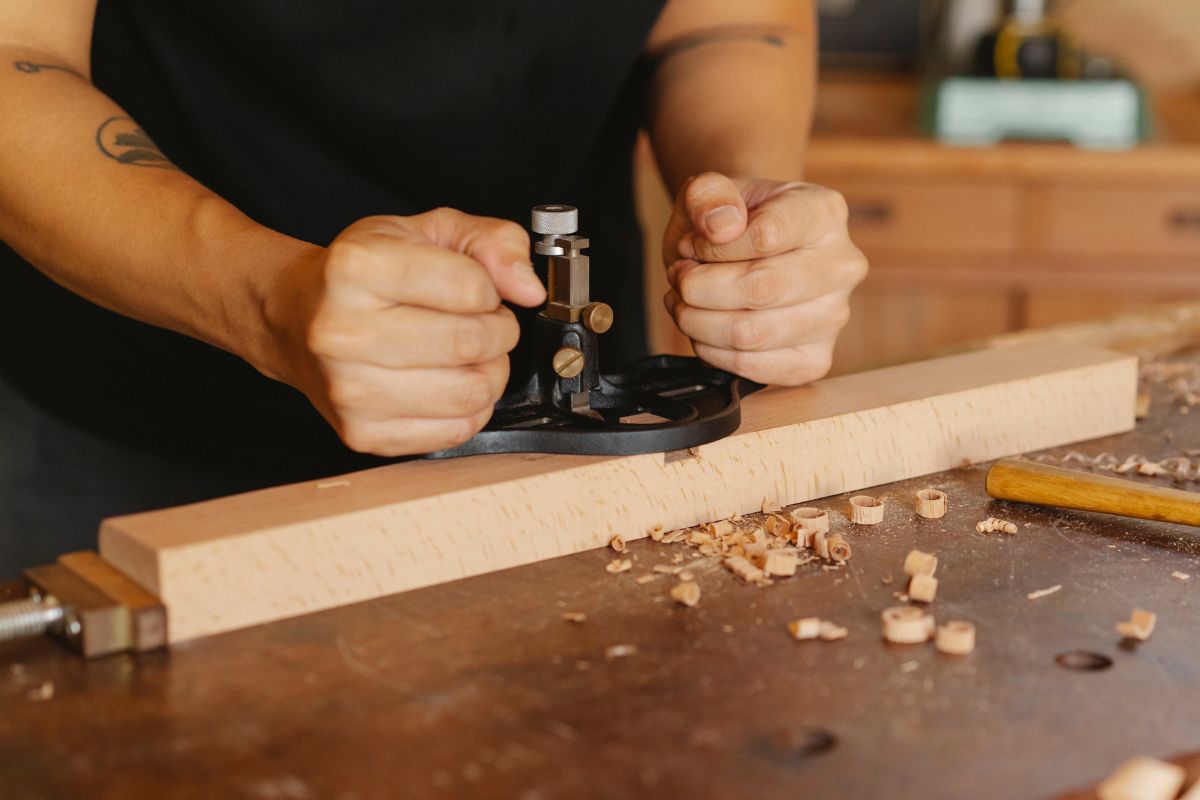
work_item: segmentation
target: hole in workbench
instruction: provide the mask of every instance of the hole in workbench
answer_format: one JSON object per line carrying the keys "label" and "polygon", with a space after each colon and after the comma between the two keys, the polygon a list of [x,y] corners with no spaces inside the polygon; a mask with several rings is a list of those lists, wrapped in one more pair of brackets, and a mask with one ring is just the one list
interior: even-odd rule
{"label": "hole in workbench", "polygon": [[790,726],[776,731],[770,736],[770,744],[779,755],[799,757],[806,757],[818,755],[828,752],[836,746],[837,740],[835,735],[827,729],[810,726]]}
{"label": "hole in workbench", "polygon": [[1056,664],[1063,668],[1078,671],[1098,671],[1106,669],[1112,666],[1113,660],[1108,656],[1090,651],[1076,650],[1058,654],[1055,658]]}

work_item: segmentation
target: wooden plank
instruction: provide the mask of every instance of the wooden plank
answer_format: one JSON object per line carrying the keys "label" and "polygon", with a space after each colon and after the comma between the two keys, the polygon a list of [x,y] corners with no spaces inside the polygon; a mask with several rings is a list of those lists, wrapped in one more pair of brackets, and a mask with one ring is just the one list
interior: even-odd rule
{"label": "wooden plank", "polygon": [[764,391],[746,400],[742,427],[735,435],[699,448],[695,457],[663,456],[594,457],[512,454],[447,461],[412,461],[356,473],[334,480],[296,484],[193,505],[106,520],[100,534],[101,555],[161,598],[168,610],[172,642],[189,639],[603,546],[616,533],[633,540],[658,523],[674,529],[758,509],[765,498],[786,505],[948,469],[967,459],[981,461],[1128,430],[1133,426],[1137,360],[1094,348],[1053,344],[963,355],[830,379],[807,387]]}

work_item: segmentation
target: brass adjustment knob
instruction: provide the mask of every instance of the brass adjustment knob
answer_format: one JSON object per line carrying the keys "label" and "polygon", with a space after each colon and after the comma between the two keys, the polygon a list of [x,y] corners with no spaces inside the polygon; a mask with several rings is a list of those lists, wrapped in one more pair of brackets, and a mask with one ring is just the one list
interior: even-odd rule
{"label": "brass adjustment knob", "polygon": [[603,334],[612,327],[614,316],[611,306],[602,302],[596,302],[587,306],[582,313],[582,321],[587,328],[597,334]]}
{"label": "brass adjustment knob", "polygon": [[584,354],[578,349],[570,346],[561,348],[553,354],[552,363],[555,373],[562,378],[568,379],[576,377],[582,372],[584,365]]}

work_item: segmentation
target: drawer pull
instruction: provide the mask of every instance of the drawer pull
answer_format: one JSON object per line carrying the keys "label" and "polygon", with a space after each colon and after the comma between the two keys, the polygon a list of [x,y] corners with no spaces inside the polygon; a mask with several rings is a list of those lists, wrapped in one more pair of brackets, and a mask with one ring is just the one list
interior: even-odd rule
{"label": "drawer pull", "polygon": [[1169,219],[1170,227],[1176,230],[1200,232],[1200,209],[1180,209],[1172,212]]}
{"label": "drawer pull", "polygon": [[890,221],[893,215],[892,205],[883,201],[874,203],[851,203],[848,207],[850,223],[859,223],[880,224]]}

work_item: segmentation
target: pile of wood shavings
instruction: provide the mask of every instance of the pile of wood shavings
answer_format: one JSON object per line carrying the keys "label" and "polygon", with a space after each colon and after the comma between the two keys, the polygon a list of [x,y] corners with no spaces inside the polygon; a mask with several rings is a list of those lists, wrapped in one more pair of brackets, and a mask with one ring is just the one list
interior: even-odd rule
{"label": "pile of wood shavings", "polygon": [[1125,475],[1138,475],[1154,477],[1169,476],[1179,483],[1200,481],[1200,449],[1186,449],[1182,455],[1169,457],[1155,461],[1140,455],[1131,455],[1122,459],[1106,451],[1096,456],[1089,456],[1077,451],[1070,451],[1062,457],[1045,454],[1034,456],[1034,461],[1056,463],[1063,466],[1077,465],[1082,468]]}
{"label": "pile of wood shavings", "polygon": [[[812,531],[807,530],[803,519],[796,520],[779,513],[767,513],[748,517],[736,517],[695,527],[666,532],[660,526],[650,531],[650,538],[662,544],[682,544],[691,549],[693,558],[719,558],[725,567],[744,582],[759,586],[771,585],[775,579],[795,574],[797,567],[816,562],[824,562],[825,568],[838,569],[843,562],[832,558],[823,559],[810,549],[813,545]],[[655,573],[678,574],[686,569],[678,564],[684,560],[678,553],[672,565],[658,564],[653,569]]]}

